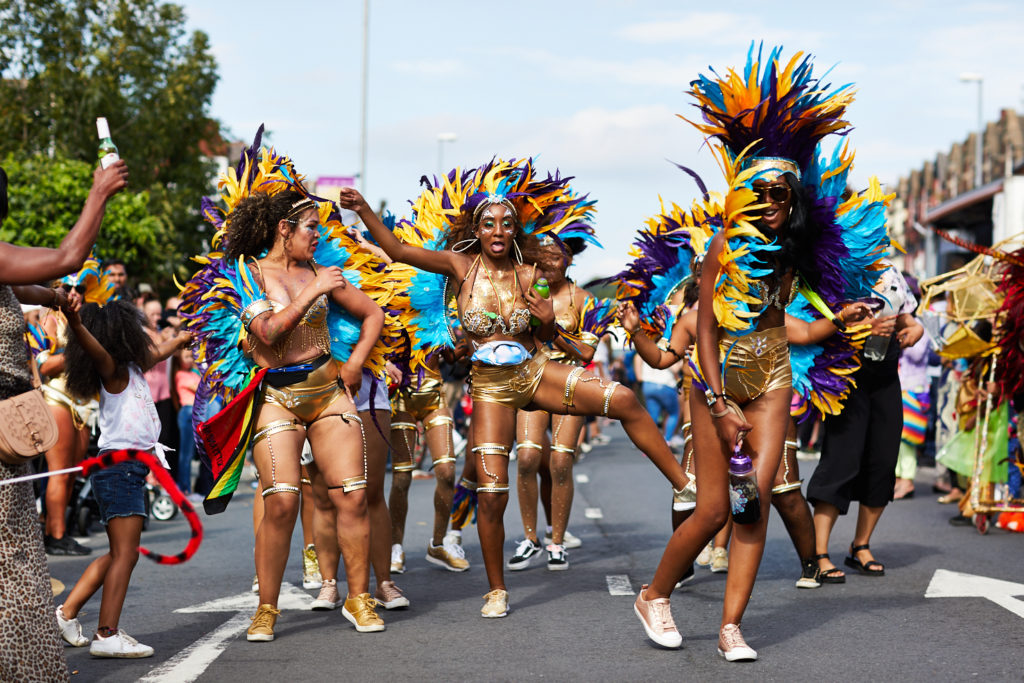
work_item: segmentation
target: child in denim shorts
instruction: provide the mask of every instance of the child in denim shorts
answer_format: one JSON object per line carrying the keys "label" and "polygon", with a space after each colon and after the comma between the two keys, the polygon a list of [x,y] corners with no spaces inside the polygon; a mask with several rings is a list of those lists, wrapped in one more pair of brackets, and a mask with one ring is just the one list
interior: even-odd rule
{"label": "child in denim shorts", "polygon": [[[160,423],[143,370],[166,358],[190,340],[190,334],[184,332],[155,346],[143,329],[141,313],[127,301],[113,301],[102,307],[92,303],[83,307],[80,296],[73,294],[66,312],[71,332],[67,347],[67,387],[72,396],[99,396],[100,453],[128,449],[156,453],[162,464],[168,466],[158,443]],[[135,460],[127,460],[92,474],[92,484],[109,540],[109,551],[92,562],[72,589],[65,603],[56,609],[56,618],[64,641],[78,648],[90,644],[90,654],[99,657],[136,658],[153,656],[153,648],[138,642],[118,627],[120,615],[133,569],[138,559],[138,551],[145,514],[145,481],[149,467]],[[77,616],[83,605],[103,586],[99,616],[99,625],[91,642],[83,636]]]}

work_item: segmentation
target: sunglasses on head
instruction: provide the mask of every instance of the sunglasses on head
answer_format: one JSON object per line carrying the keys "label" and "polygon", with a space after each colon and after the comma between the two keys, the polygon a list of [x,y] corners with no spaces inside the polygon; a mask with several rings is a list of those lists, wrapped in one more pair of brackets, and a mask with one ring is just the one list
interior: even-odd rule
{"label": "sunglasses on head", "polygon": [[761,203],[781,203],[789,201],[791,194],[791,188],[787,185],[770,185],[758,188],[758,187],[752,188]]}

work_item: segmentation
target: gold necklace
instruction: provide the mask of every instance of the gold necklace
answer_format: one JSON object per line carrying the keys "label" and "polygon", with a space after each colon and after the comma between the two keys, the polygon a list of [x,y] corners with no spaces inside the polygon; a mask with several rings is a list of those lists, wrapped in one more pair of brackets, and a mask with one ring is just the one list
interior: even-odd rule
{"label": "gold necklace", "polygon": [[[480,263],[491,286],[496,298],[498,309],[498,314],[502,322],[502,326],[504,329],[505,317],[503,310],[501,297],[497,289],[489,269],[482,259]],[[518,288],[518,276],[514,265],[513,268],[513,288],[510,307],[514,310],[516,296],[516,292]]]}

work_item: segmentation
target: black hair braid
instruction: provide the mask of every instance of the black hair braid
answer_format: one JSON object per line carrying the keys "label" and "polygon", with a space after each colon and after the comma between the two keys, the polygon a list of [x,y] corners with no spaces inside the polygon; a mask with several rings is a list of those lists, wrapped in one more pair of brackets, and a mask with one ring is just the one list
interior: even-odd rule
{"label": "black hair braid", "polygon": [[287,190],[273,195],[263,192],[255,192],[239,201],[227,219],[225,242],[225,255],[233,261],[242,256],[258,257],[274,245],[278,223],[287,217],[295,203],[305,196],[294,190]]}
{"label": "black hair braid", "polygon": [[[103,307],[93,304],[86,304],[80,311],[81,322],[112,357],[119,370],[133,364],[144,370],[152,342],[143,327],[142,313],[132,304],[122,300],[115,300]],[[67,389],[73,397],[83,400],[90,400],[96,397],[103,385],[95,363],[73,333],[69,331],[67,345],[65,350],[66,366],[65,372]]]}

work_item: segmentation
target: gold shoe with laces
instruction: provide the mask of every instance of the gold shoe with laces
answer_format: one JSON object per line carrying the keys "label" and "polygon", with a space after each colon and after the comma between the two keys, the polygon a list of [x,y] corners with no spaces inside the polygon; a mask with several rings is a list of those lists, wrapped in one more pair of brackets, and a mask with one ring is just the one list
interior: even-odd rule
{"label": "gold shoe with laces", "polygon": [[506,590],[496,589],[491,591],[484,596],[485,604],[481,610],[481,616],[485,618],[497,618],[504,617],[508,614],[509,599],[509,595]]}
{"label": "gold shoe with laces", "polygon": [[728,661],[753,661],[757,660],[757,652],[748,646],[743,637],[738,624],[726,624],[721,628],[718,646],[718,653]]}
{"label": "gold shoe with laces", "polygon": [[386,627],[383,621],[376,613],[374,609],[378,603],[369,593],[363,593],[354,597],[346,599],[342,611],[343,616],[354,625],[357,631],[362,633],[384,631]]}
{"label": "gold shoe with laces", "polygon": [[258,606],[256,613],[251,619],[252,622],[247,631],[247,640],[254,642],[268,642],[274,640],[274,633],[273,629],[278,615],[280,614],[280,610],[269,604],[262,604]]}

